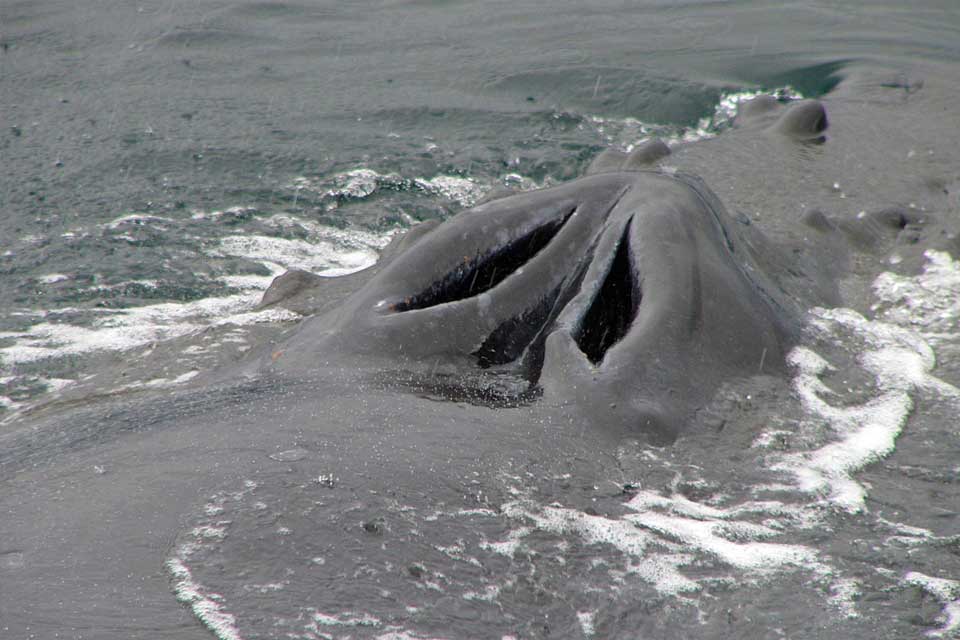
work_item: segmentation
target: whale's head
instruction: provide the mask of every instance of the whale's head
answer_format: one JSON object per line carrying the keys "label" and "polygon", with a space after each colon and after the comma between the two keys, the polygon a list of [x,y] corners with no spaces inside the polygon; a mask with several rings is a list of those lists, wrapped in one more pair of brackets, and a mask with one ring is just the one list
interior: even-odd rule
{"label": "whale's head", "polygon": [[561,186],[496,200],[465,211],[420,237],[334,312],[307,322],[285,347],[280,366],[309,367],[335,353],[366,357],[381,373],[380,379],[414,385],[419,389],[460,389],[462,396],[505,402],[542,402],[570,408],[572,415],[604,428],[633,433],[659,443],[676,437],[723,383],[734,378],[779,371],[795,325],[796,310],[754,257],[752,240],[701,181],[690,176],[653,172],[609,172],[586,177]]}

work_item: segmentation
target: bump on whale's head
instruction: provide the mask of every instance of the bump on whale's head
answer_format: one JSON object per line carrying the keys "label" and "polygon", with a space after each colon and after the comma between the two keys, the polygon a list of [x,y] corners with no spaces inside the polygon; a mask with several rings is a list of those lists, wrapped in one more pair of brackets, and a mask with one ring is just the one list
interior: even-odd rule
{"label": "bump on whale's head", "polygon": [[785,102],[771,95],[760,95],[744,103],[738,110],[734,123],[735,127],[751,129],[763,129],[795,140],[819,143],[825,142],[825,132],[829,124],[825,107],[819,100],[802,100]]}

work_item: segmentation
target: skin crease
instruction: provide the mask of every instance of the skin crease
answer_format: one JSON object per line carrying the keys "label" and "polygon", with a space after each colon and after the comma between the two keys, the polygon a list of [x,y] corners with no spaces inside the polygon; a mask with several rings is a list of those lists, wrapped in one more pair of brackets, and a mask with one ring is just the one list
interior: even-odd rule
{"label": "skin crease", "polygon": [[[190,610],[174,599],[164,562],[183,539],[191,517],[216,494],[256,483],[269,509],[280,513],[318,510],[286,539],[289,547],[324,541],[327,576],[360,576],[364,567],[391,562],[401,569],[355,593],[335,582],[287,597],[323,606],[372,599],[379,589],[415,592],[408,568],[429,555],[432,542],[408,533],[390,504],[409,506],[418,513],[494,508],[512,498],[506,476],[545,478],[537,499],[613,514],[623,500],[616,455],[626,437],[686,448],[702,460],[746,448],[755,432],[733,420],[722,430],[704,416],[717,390],[733,382],[786,390],[784,355],[798,338],[805,309],[818,304],[866,307],[869,280],[896,246],[907,264],[918,264],[926,247],[957,248],[938,220],[925,220],[916,242],[898,244],[906,232],[886,214],[866,216],[873,225],[855,227],[834,215],[803,216],[792,209],[769,220],[742,220],[749,199],[728,211],[705,182],[743,198],[772,182],[766,174],[800,176],[831,146],[833,127],[855,120],[860,104],[847,96],[874,96],[876,82],[854,76],[826,101],[830,126],[819,101],[748,109],[728,137],[665,155],[659,146],[631,155],[603,154],[586,177],[554,188],[493,201],[396,241],[376,267],[333,283],[305,277],[267,295],[267,304],[319,311],[289,335],[169,396],[154,394],[94,400],[35,412],[0,439],[1,621],[9,637],[52,637],[61,631],[98,638],[209,638]],[[555,235],[507,276],[482,293],[432,304],[457,282],[500,249],[550,224]],[[475,354],[496,329],[533,309],[541,328],[513,360],[483,369]],[[622,334],[591,360],[585,324],[610,277],[612,290],[640,292],[636,310],[607,306]],[[277,529],[273,521],[247,538],[235,537],[255,578],[274,561],[263,532]],[[649,625],[666,625],[670,615],[650,597]],[[797,178],[776,202],[799,202],[804,187]],[[309,480],[331,472],[338,481],[324,494]],[[535,589],[512,598],[547,610]],[[508,525],[497,524],[484,534],[491,540],[507,539]],[[738,179],[717,158],[742,157]],[[278,459],[278,452],[303,449],[303,460]],[[894,102],[876,108],[883,116],[908,108]],[[661,169],[670,161],[706,178]],[[554,620],[573,613],[550,600]],[[440,607],[423,615],[455,620]],[[783,165],[756,160],[763,150]],[[236,624],[256,626],[256,611]],[[555,292],[560,304],[537,306]],[[453,574],[454,562],[435,569]],[[240,587],[225,600],[245,596]],[[397,310],[417,301],[422,308]]]}

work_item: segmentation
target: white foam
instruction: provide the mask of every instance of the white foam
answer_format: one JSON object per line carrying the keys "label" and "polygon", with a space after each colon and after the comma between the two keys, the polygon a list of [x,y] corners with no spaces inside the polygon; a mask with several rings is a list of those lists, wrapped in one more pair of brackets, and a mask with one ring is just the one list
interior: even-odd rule
{"label": "white foam", "polygon": [[56,273],[52,273],[37,278],[38,282],[45,284],[52,284],[63,281],[67,280],[71,277],[64,274]]}
{"label": "white foam", "polygon": [[482,592],[468,591],[462,594],[462,598],[469,601],[495,602],[499,596],[501,591],[500,587],[493,585],[487,585]]}
{"label": "white foam", "polygon": [[265,276],[259,275],[229,275],[221,277],[220,281],[226,286],[238,289],[261,290],[268,288],[276,276],[284,272],[283,266],[273,263],[266,262],[264,263],[270,270],[270,274]]}
{"label": "white foam", "polygon": [[595,621],[596,611],[581,611],[576,613],[581,629],[584,636],[591,637],[595,634]]}
{"label": "white foam", "polygon": [[381,174],[373,170],[365,168],[357,168],[336,174],[330,178],[322,179],[301,176],[294,178],[288,188],[294,189],[297,193],[305,191],[334,198],[364,199],[378,191],[382,184],[390,184],[403,185],[405,181],[402,177],[396,174]]}
{"label": "white foam", "polygon": [[228,317],[216,320],[212,325],[217,326],[230,324],[242,326],[263,323],[288,322],[297,320],[301,317],[300,314],[284,309],[266,309],[266,310],[246,312],[242,313],[234,314]]}
{"label": "white foam", "polygon": [[165,563],[174,580],[173,588],[177,599],[185,604],[189,605],[195,616],[220,640],[243,640],[236,626],[236,618],[223,610],[217,601],[218,595],[206,593],[203,587],[194,581],[188,567],[178,558],[171,558]]}
{"label": "white foam", "polygon": [[336,188],[328,190],[328,195],[337,196],[346,196],[354,198],[364,198],[369,196],[379,189],[380,183],[385,177],[375,171],[369,169],[359,168],[336,175],[332,180]]}
{"label": "white foam", "polygon": [[[653,512],[645,512],[623,518],[668,537],[682,542],[685,549],[694,549],[716,558],[731,566],[757,574],[775,572],[786,566],[803,567],[813,567],[816,562],[816,555],[814,551],[804,546],[761,542],[756,539],[774,536],[776,532],[766,527],[744,522],[732,524],[712,519],[704,520],[685,518]],[[731,537],[747,541],[734,542]]]}
{"label": "white foam", "polygon": [[173,222],[172,218],[141,213],[135,213],[119,217],[110,222],[102,226],[108,229],[114,230],[127,225],[143,226],[151,224],[160,224]]}
{"label": "white foam", "polygon": [[[118,310],[107,309],[87,310],[102,315],[87,326],[47,321],[38,322],[25,331],[0,333],[0,338],[15,339],[14,344],[0,349],[0,357],[6,367],[45,359],[79,355],[100,351],[124,351],[156,342],[191,334],[211,325],[235,324],[240,326],[268,322],[285,322],[299,319],[298,314],[280,309],[253,311],[263,292],[284,269],[299,268],[330,276],[351,273],[375,263],[380,248],[389,242],[390,235],[336,229],[276,215],[269,223],[279,226],[285,223],[302,224],[316,241],[295,240],[262,236],[230,236],[223,239],[218,247],[210,252],[214,255],[241,257],[260,262],[270,270],[270,275],[225,276],[223,281],[225,285],[244,290],[237,294],[183,303],[170,302]],[[120,217],[108,224],[110,228],[169,219],[137,214]],[[131,285],[156,286],[155,281],[135,281],[100,288],[117,288]]]}
{"label": "white foam", "polygon": [[927,529],[912,526],[901,523],[889,521],[882,517],[878,517],[877,522],[891,528],[899,534],[898,538],[913,538],[915,541],[920,542],[931,540],[935,537],[931,531]]}
{"label": "white foam", "polygon": [[384,188],[395,190],[417,190],[455,202],[464,206],[473,206],[487,190],[486,186],[480,184],[474,179],[453,175],[439,175],[428,178],[424,177],[416,177],[409,179],[395,173],[384,174],[368,168],[356,168],[335,175],[327,179],[319,180],[300,176],[288,186],[297,191],[305,190],[332,198],[366,199]]}
{"label": "white foam", "polygon": [[[509,531],[507,540],[496,542],[484,542],[480,544],[480,549],[500,554],[508,557],[513,558],[521,547],[523,538],[531,533],[532,529],[526,527],[523,527]],[[523,515],[523,511],[518,509],[517,514]]]}
{"label": "white foam", "polygon": [[551,186],[555,182],[547,175],[542,182],[538,182],[530,178],[517,173],[509,173],[499,177],[503,186],[517,189],[521,191],[530,191],[545,188]]}
{"label": "white foam", "polygon": [[[658,542],[657,538],[626,519],[619,520],[589,514],[574,509],[540,505],[527,499],[504,504],[502,510],[506,516],[532,522],[537,529],[560,535],[574,534],[580,537],[588,544],[601,544],[610,545],[622,552],[628,560],[637,559],[640,563],[629,567],[630,571],[651,584],[661,593],[673,594],[699,590],[697,583],[678,572],[678,567],[689,563],[691,556],[667,554],[645,557],[647,549],[651,544]],[[522,530],[512,532],[514,537],[518,537]]]}
{"label": "white foam", "polygon": [[318,634],[320,626],[331,627],[379,627],[382,625],[381,621],[377,618],[368,614],[358,614],[354,612],[345,612],[337,614],[326,614],[313,610],[311,614],[312,623],[306,627]]}
{"label": "white foam", "polygon": [[287,215],[275,215],[263,221],[269,226],[282,229],[297,226],[308,232],[309,240],[291,239],[257,235],[240,235],[223,238],[218,248],[212,251],[211,255],[226,255],[240,257],[260,262],[273,271],[279,268],[291,269],[296,268],[327,276],[343,275],[357,271],[372,265],[376,260],[379,252],[389,241],[393,233],[376,234],[362,231],[337,229]]}
{"label": "white foam", "polygon": [[[413,634],[405,630],[393,629],[382,634],[376,635],[376,640],[445,640],[444,637],[438,636],[424,636]],[[504,640],[508,637],[504,636]]]}
{"label": "white foam", "polygon": [[880,318],[899,325],[913,327],[929,339],[943,336],[955,338],[960,328],[960,294],[960,261],[954,261],[948,253],[930,250],[924,252],[927,262],[922,273],[912,277],[902,276],[892,273],[882,273],[873,284],[873,290],[879,301],[874,308]]}
{"label": "white foam", "polygon": [[43,380],[47,387],[48,391],[55,392],[61,391],[76,382],[76,380],[59,378],[44,378]]}
{"label": "white foam", "polygon": [[861,583],[855,579],[846,578],[838,580],[831,585],[828,601],[842,613],[847,618],[857,618],[861,616],[856,609],[855,603],[857,599],[861,594]]}
{"label": "white foam", "polygon": [[344,251],[327,242],[310,242],[303,240],[252,235],[224,237],[216,253],[247,258],[266,264],[280,265],[286,268],[298,268],[324,275],[341,275],[354,272],[370,265],[376,261],[377,253],[371,249],[358,249]]}
{"label": "white foam", "polygon": [[242,324],[246,321],[257,321],[259,317],[244,315],[260,300],[260,290],[218,298],[209,298],[187,303],[164,303],[122,310],[107,310],[88,327],[56,322],[41,322],[22,332],[0,332],[0,338],[13,338],[17,341],[11,346],[0,348],[0,356],[6,366],[52,358],[85,354],[98,351],[124,351],[145,345],[194,333],[214,322]]}
{"label": "white foam", "polygon": [[636,511],[645,511],[656,508],[678,515],[703,520],[709,519],[722,520],[731,520],[738,517],[756,514],[767,514],[791,516],[798,516],[797,509],[775,501],[748,501],[729,508],[720,508],[692,501],[679,493],[668,497],[652,491],[640,491],[626,505]]}
{"label": "white foam", "polygon": [[798,100],[804,97],[790,85],[770,91],[752,90],[730,92],[722,94],[711,115],[702,117],[695,126],[678,126],[644,122],[631,117],[625,118],[612,118],[593,116],[587,118],[607,143],[624,151],[629,152],[645,141],[655,137],[660,139],[669,146],[678,144],[695,142],[715,137],[733,123],[740,105],[761,95],[773,95],[782,100]]}
{"label": "white foam", "polygon": [[299,227],[309,234],[310,239],[345,247],[362,248],[381,248],[387,244],[395,232],[377,233],[355,229],[341,229],[317,223],[310,220],[287,214],[275,214],[262,220],[263,224],[270,227],[283,230]]}
{"label": "white foam", "polygon": [[413,183],[420,189],[456,202],[467,207],[474,205],[483,195],[486,189],[471,179],[455,176],[440,175],[429,179],[415,178]]}
{"label": "white foam", "polygon": [[144,386],[151,387],[169,387],[184,384],[198,375],[199,371],[193,370],[170,379],[166,378],[157,378],[149,380],[143,384]]}
{"label": "white foam", "polygon": [[194,210],[191,217],[195,220],[199,220],[210,219],[215,220],[224,217],[240,217],[251,214],[257,211],[256,207],[240,206],[235,206],[222,210],[206,211],[198,210]]}
{"label": "white foam", "polygon": [[263,594],[280,591],[286,587],[288,583],[284,582],[273,582],[275,583],[258,584],[244,585],[244,589],[248,591],[255,591]]}
{"label": "white foam", "polygon": [[831,364],[807,347],[796,347],[788,356],[788,361],[795,369],[794,385],[809,420],[814,420],[828,429],[833,438],[831,442],[813,450],[773,457],[772,467],[793,474],[801,491],[820,494],[825,502],[850,512],[863,510],[866,491],[853,477],[853,473],[891,453],[913,406],[912,393],[916,390],[926,390],[950,397],[960,397],[960,390],[931,375],[936,360],[931,347],[912,331],[886,323],[868,320],[850,309],[818,309],[812,309],[811,327],[826,338],[851,334],[862,341],[858,359],[863,368],[875,377],[877,394],[862,404],[831,404],[828,399],[833,394],[820,378],[831,370]]}
{"label": "white foam", "polygon": [[452,513],[453,516],[468,517],[476,516],[489,517],[496,517],[497,515],[496,511],[490,509],[480,508],[474,508],[470,509],[460,509]]}
{"label": "white foam", "polygon": [[111,291],[128,289],[133,286],[156,289],[159,285],[159,281],[150,279],[133,280],[126,281],[110,285],[98,285],[78,289],[78,292],[94,292]]}
{"label": "white foam", "polygon": [[956,638],[960,629],[960,581],[933,577],[917,572],[909,572],[904,576],[903,583],[919,587],[932,596],[943,605],[943,611],[938,620],[941,626],[937,629],[927,631],[926,636],[934,638]]}
{"label": "white foam", "polygon": [[191,530],[191,534],[196,538],[206,540],[223,540],[226,536],[226,529],[224,526],[210,525],[197,526]]}

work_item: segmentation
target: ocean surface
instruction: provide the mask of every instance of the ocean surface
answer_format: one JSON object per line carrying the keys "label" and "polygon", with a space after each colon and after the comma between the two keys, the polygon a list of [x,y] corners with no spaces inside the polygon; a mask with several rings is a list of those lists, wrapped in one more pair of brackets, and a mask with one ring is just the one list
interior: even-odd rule
{"label": "ocean surface", "polygon": [[[444,219],[492,195],[553,185],[575,178],[605,148],[627,150],[656,135],[678,148],[728,135],[739,102],[770,91],[783,99],[827,97],[845,74],[870,64],[904,73],[894,90],[909,96],[917,69],[960,70],[960,2],[700,1],[462,1],[303,2],[180,0],[158,2],[0,0],[0,442],[33,407],[140,389],[184,388],[197,375],[297,323],[298,313],[256,308],[271,279],[294,267],[334,278],[370,266],[393,237],[425,220]],[[594,576],[598,602],[573,606],[574,625],[546,631],[452,613],[460,625],[449,637],[671,637],[661,630],[635,636],[631,621],[643,607],[673,608],[691,624],[675,637],[693,637],[710,589],[756,589],[789,573],[814,589],[801,597],[844,630],[818,636],[783,605],[782,612],[729,611],[727,616],[757,619],[756,638],[871,637],[960,637],[960,264],[946,252],[931,251],[919,273],[878,272],[864,308],[813,310],[809,342],[790,353],[797,413],[778,415],[774,407],[742,460],[695,472],[682,452],[650,452],[635,468],[656,467],[674,491],[638,489],[616,519],[533,499],[522,477],[515,480],[515,499],[495,509],[433,516],[462,519],[463,538],[435,542],[450,563],[496,555],[542,571]],[[251,481],[215,495],[188,523],[167,561],[172,591],[218,638],[436,637],[442,630],[416,626],[418,603],[393,613],[355,601],[335,610],[296,600],[282,577],[244,586],[255,602],[225,595],[221,574],[190,563],[203,545],[213,545],[219,567],[253,560],[223,541],[258,520],[257,483]],[[494,580],[463,583],[456,599],[520,619],[537,606]],[[644,585],[643,602],[617,609],[620,622],[604,619],[603,599],[632,593],[634,583]],[[847,389],[825,393],[821,373],[842,365],[856,370]],[[507,518],[516,525],[504,540],[479,535],[490,518]],[[959,107],[939,121],[945,145],[960,132]],[[946,185],[960,180],[955,155],[939,167]],[[151,361],[181,338],[196,339],[190,347]],[[902,203],[924,207],[924,193],[902,193]],[[848,176],[838,175],[824,190],[844,191]],[[436,580],[431,589],[454,593],[454,583]],[[321,555],[276,562],[329,562]],[[34,637],[54,637],[48,626]]]}

